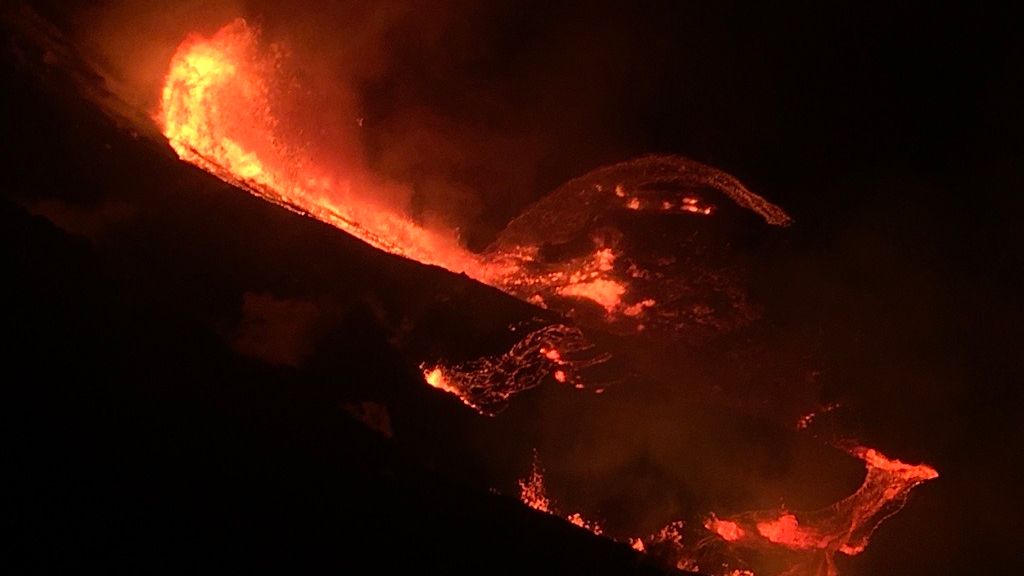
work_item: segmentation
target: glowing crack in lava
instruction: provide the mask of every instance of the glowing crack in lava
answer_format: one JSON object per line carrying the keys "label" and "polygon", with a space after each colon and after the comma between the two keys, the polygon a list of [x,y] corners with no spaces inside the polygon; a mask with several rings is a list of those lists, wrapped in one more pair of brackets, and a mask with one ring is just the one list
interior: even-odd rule
{"label": "glowing crack in lava", "polygon": [[710,250],[696,245],[716,219],[712,216],[728,209],[752,212],[770,227],[787,226],[791,221],[783,210],[746,189],[738,180],[719,170],[679,156],[651,155],[597,169],[566,183],[528,207],[507,225],[485,253],[490,263],[501,263],[514,273],[498,279],[496,286],[522,299],[554,310],[571,311],[583,322],[591,322],[619,333],[653,332],[673,337],[702,325],[716,331],[729,331],[750,321],[750,310],[737,287],[737,273],[726,263],[708,257]]}
{"label": "glowing crack in lava", "polygon": [[557,324],[553,324],[534,331],[518,342],[505,354],[485,357],[446,366],[425,363],[421,365],[426,382],[432,386],[455,395],[467,405],[485,415],[493,415],[501,411],[515,394],[536,387],[549,377],[560,383],[580,388],[585,387],[579,375],[583,369],[606,362],[608,354],[587,354],[594,350],[578,328]]}

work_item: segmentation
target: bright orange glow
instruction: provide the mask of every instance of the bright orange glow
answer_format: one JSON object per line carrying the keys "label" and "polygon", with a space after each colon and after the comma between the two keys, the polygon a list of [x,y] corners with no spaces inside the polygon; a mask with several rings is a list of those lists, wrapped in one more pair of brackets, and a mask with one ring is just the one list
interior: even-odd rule
{"label": "bright orange glow", "polygon": [[646,308],[650,308],[656,306],[656,301],[652,299],[646,299],[632,305],[624,307],[622,313],[627,316],[634,317],[640,316]]}
{"label": "bright orange glow", "polygon": [[542,354],[548,359],[556,362],[561,360],[560,354],[557,349],[541,349],[540,352]]}
{"label": "bright orange glow", "polygon": [[472,403],[460,389],[450,383],[446,377],[443,371],[439,366],[433,368],[424,370],[424,379],[426,383],[435,388],[456,396],[466,404],[472,407]]}
{"label": "bright orange glow", "polygon": [[911,465],[896,459],[890,459],[877,450],[864,447],[858,447],[853,449],[852,453],[864,461],[869,471],[874,470],[881,470],[892,474],[906,482],[921,482],[938,478],[938,472],[932,467],[925,465]]}
{"label": "bright orange glow", "polygon": [[[485,253],[473,253],[459,244],[453,232],[427,228],[399,207],[383,202],[375,180],[356,167],[315,165],[306,155],[298,131],[275,112],[276,95],[292,88],[280,78],[285,52],[263,49],[258,31],[239,18],[208,38],[192,35],[184,41],[173,55],[161,94],[161,108],[157,119],[174,152],[182,159],[261,198],[333,226],[385,252],[466,275],[535,305],[575,314],[579,300],[598,305],[593,311],[579,310],[609,323],[628,323],[637,330],[656,331],[658,318],[676,318],[681,310],[670,310],[673,300],[657,290],[672,278],[624,250],[630,246],[609,235],[555,234],[553,243],[537,232],[549,228],[559,232],[571,225],[555,218],[518,218]],[[834,575],[834,553],[853,555],[863,551],[876,527],[902,507],[913,487],[939,476],[930,466],[907,464],[860,446],[849,451],[864,462],[867,473],[857,492],[825,509],[803,513],[784,510],[750,512],[727,519],[711,518],[703,538],[734,549],[778,547],[824,559],[825,575]],[[699,190],[709,187],[761,216],[770,225],[784,226],[792,222],[783,210],[746,189],[738,180],[713,168],[673,157],[648,157],[602,169],[566,184],[562,203],[586,216],[578,222],[595,222],[596,210],[611,207],[619,217],[628,209],[694,220],[718,211]],[[578,360],[590,347],[579,328],[553,324],[529,333],[504,353],[455,364],[421,365],[425,383],[454,396],[481,414],[496,415],[514,395],[551,379],[583,389],[580,370],[607,360],[607,356]],[[520,482],[520,499],[529,506],[600,534],[601,526],[577,513],[561,515],[545,494],[542,474],[536,463],[530,476]],[[630,538],[635,550],[672,549],[679,569],[697,570],[691,551],[683,551],[683,523],[676,521],[646,539]],[[593,243],[567,256],[547,256],[546,246],[580,238]],[[644,185],[653,182],[681,183],[686,191],[656,196]],[[747,569],[725,569],[715,573],[751,576]],[[803,429],[815,419],[813,412],[796,424]]]}
{"label": "bright orange glow", "polygon": [[[334,226],[381,250],[468,276],[537,305],[550,306],[552,297],[591,301],[604,309],[608,320],[641,319],[655,301],[642,294],[631,294],[631,276],[617,266],[618,255],[612,246],[596,245],[591,255],[554,262],[538,258],[539,245],[523,239],[493,247],[484,253],[473,253],[458,244],[452,231],[427,229],[399,208],[381,202],[380,185],[364,170],[354,167],[316,165],[304,151],[306,145],[287,120],[274,112],[280,94],[294,94],[293,79],[283,80],[287,50],[263,48],[258,30],[239,18],[208,38],[193,34],[180,45],[171,61],[161,94],[161,105],[157,120],[178,157],[262,198]],[[674,177],[716,188],[743,206],[759,212],[770,224],[785,225],[790,221],[783,211],[753,194],[725,173],[690,161],[652,158],[644,160],[662,170],[678,170]],[[686,211],[710,214],[711,206],[694,197],[654,200],[637,198],[638,191],[615,183],[607,188],[596,186],[595,191],[616,198],[622,206],[636,210],[673,212]],[[639,175],[651,172],[637,165]]]}
{"label": "bright orange glow", "polygon": [[888,458],[876,449],[855,446],[848,452],[864,462],[867,471],[864,481],[858,490],[848,497],[825,509],[804,513],[797,513],[784,510],[745,513],[728,520],[712,518],[706,526],[725,540],[747,547],[779,546],[794,551],[803,551],[821,558],[819,576],[834,576],[838,574],[833,559],[836,552],[852,556],[865,550],[871,535],[885,519],[899,511],[905,503],[912,489],[923,482],[937,478],[939,473],[933,468],[923,464],[914,465]]}
{"label": "bright orange glow", "polygon": [[559,295],[588,299],[603,307],[609,312],[613,311],[620,303],[623,295],[626,291],[625,287],[617,281],[606,279],[597,279],[587,282],[572,283],[557,290]]}
{"label": "bright orange glow", "polygon": [[373,190],[351,190],[352,182],[330,176],[332,172],[301,161],[301,143],[290,144],[281,132],[283,120],[274,115],[271,95],[280,61],[262,54],[257,31],[240,18],[221,29],[209,39],[194,35],[185,40],[174,54],[161,96],[160,121],[168,141],[180,158],[256,195],[335,226],[381,250],[460,273],[528,299],[536,293],[523,293],[548,286],[565,296],[594,300],[611,312],[626,288],[600,276],[609,272],[609,251],[600,251],[581,269],[527,276],[521,264],[532,259],[528,252],[480,255],[464,250],[452,237],[422,227],[401,212],[373,202]]}
{"label": "bright orange glow", "polygon": [[451,363],[443,366],[425,363],[421,364],[425,381],[432,386],[455,395],[466,404],[481,414],[493,416],[505,408],[513,396],[542,384],[550,376],[560,383],[571,384],[578,388],[584,387],[579,378],[580,371],[607,361],[608,354],[596,354],[579,329],[559,324],[552,324],[526,334],[504,354],[478,358],[460,363]]}
{"label": "bright orange glow", "polygon": [[[281,120],[273,115],[271,94],[276,78],[279,57],[265,56],[260,49],[258,33],[243,20],[239,19],[224,27],[209,39],[194,35],[183,41],[172,59],[162,93],[159,119],[169,143],[181,159],[197,165],[224,180],[244,188],[258,196],[329,223],[378,248],[388,252],[482,278],[491,274],[485,265],[454,242],[416,224],[403,215],[369,200],[371,191],[351,191],[351,182],[334,178],[320,167],[304,164],[301,158],[301,144],[282,141]],[[303,175],[295,173],[301,166]]]}
{"label": "bright orange glow", "polygon": [[425,379],[427,383],[433,387],[448,391],[448,386],[444,378],[443,371],[439,368],[435,368],[425,373]]}
{"label": "bright orange glow", "polygon": [[775,519],[756,523],[756,527],[759,534],[770,541],[794,549],[822,549],[828,547],[830,540],[827,535],[818,535],[812,530],[802,530],[795,515],[788,513],[782,515]]}
{"label": "bright orange glow", "polygon": [[602,535],[603,530],[598,523],[589,521],[582,517],[581,513],[572,513],[565,518],[572,524],[585,529],[596,535]]}
{"label": "bright orange glow", "polygon": [[[520,490],[520,501],[531,508],[546,513],[558,516],[559,514],[546,494],[543,476],[538,460],[535,455],[530,475],[518,482]],[[603,530],[598,523],[587,520],[579,513],[572,513],[563,518],[572,524],[585,529],[596,535],[602,535]]]}
{"label": "bright orange glow", "polygon": [[[738,549],[746,548],[759,549],[779,547],[799,553],[801,557],[786,574],[797,576],[837,576],[834,554],[856,555],[865,549],[870,536],[884,520],[901,509],[914,485],[939,477],[937,471],[926,465],[911,465],[885,456],[876,449],[855,447],[849,450],[850,454],[864,461],[867,472],[864,482],[855,493],[825,509],[802,514],[787,511],[749,512],[730,519],[720,519],[712,514],[704,523],[705,528]],[[664,558],[672,558],[678,569],[700,571],[696,560],[706,542],[697,544],[694,548],[685,547],[683,541],[684,522],[676,520],[647,538],[629,537],[623,539],[635,550],[654,553]],[[520,481],[520,499],[530,507],[558,516],[558,510],[545,493],[542,474],[535,455],[533,470],[528,478]],[[599,524],[586,520],[578,512],[564,517],[570,522],[599,534],[603,533]],[[723,570],[715,570],[712,574],[754,576],[753,572],[745,568],[733,568],[723,564]]]}
{"label": "bright orange glow", "polygon": [[705,525],[708,529],[716,533],[725,540],[730,542],[738,540],[743,537],[744,531],[734,522],[713,518]]}
{"label": "bright orange glow", "polygon": [[546,497],[543,479],[543,474],[538,461],[535,456],[530,476],[525,479],[519,480],[520,494],[520,500],[529,507],[542,512],[548,513],[552,513],[550,500]]}

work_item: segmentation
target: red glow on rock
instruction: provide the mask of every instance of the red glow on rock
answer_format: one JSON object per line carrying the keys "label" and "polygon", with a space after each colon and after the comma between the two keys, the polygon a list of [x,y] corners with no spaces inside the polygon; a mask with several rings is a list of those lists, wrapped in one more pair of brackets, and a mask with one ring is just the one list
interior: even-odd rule
{"label": "red glow on rock", "polygon": [[744,531],[734,522],[714,518],[707,523],[706,527],[720,536],[725,540],[731,542],[738,540],[743,537]]}

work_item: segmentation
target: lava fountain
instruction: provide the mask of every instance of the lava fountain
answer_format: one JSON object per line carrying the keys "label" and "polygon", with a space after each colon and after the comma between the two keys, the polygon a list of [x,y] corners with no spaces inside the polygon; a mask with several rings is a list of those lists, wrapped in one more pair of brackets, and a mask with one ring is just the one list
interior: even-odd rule
{"label": "lava fountain", "polygon": [[274,116],[271,96],[278,78],[282,55],[273,51],[268,55],[261,50],[257,31],[240,19],[226,25],[210,38],[194,35],[185,40],[174,54],[162,93],[158,119],[169,142],[180,158],[260,197],[331,224],[381,250],[478,278],[491,277],[482,261],[453,242],[427,230],[395,212],[370,201],[365,191],[353,191],[350,180],[339,180],[320,167],[308,164],[301,148],[284,140],[279,119]]}

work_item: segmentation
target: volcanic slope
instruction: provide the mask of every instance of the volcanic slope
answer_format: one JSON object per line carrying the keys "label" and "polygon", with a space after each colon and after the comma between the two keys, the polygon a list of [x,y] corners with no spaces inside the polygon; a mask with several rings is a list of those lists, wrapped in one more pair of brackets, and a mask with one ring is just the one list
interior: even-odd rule
{"label": "volcanic slope", "polygon": [[4,52],[4,128],[2,177],[3,289],[12,308],[4,329],[9,414],[3,419],[13,482],[14,568],[56,570],[87,566],[153,571],[328,566],[453,573],[511,572],[661,573],[635,552],[485,490],[464,440],[465,428],[477,416],[452,397],[425,385],[418,371],[395,350],[393,327],[409,326],[403,340],[438,354],[460,349],[466,355],[504,346],[509,323],[528,321],[541,312],[489,288],[445,272],[381,253],[320,223],[262,202],[178,161],[168,148],[125,131],[78,96],[78,86],[40,63],[45,56],[20,47]]}

